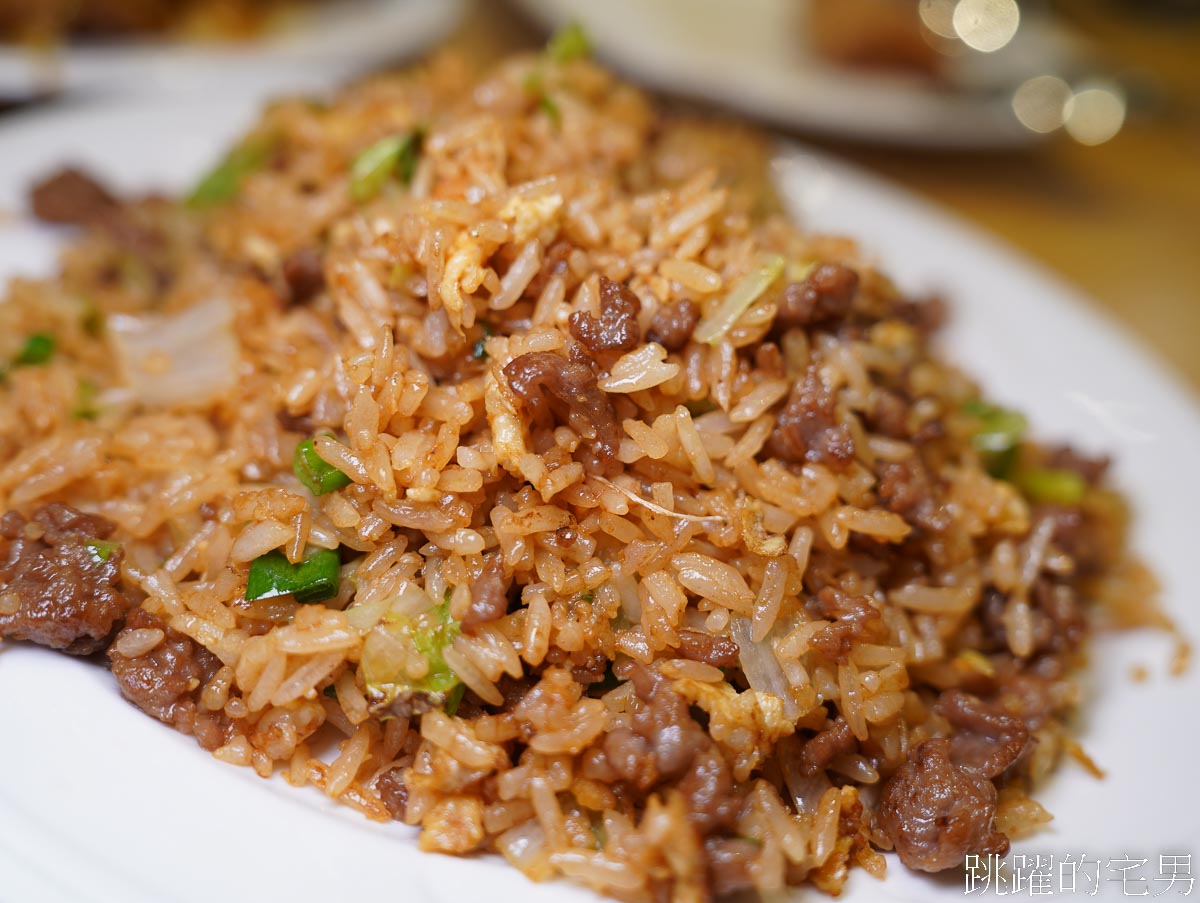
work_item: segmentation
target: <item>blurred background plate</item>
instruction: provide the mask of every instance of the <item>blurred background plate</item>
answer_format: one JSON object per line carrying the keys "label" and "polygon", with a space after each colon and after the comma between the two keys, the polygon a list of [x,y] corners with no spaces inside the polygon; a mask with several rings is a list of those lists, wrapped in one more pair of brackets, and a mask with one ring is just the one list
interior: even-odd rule
{"label": "blurred background plate", "polygon": [[[413,828],[372,823],[310,788],[301,790],[213,760],[191,740],[155,722],[124,701],[104,667],[21,644],[0,645],[0,876],[0,900],[45,903],[210,903],[215,900],[286,900],[296,903],[357,899],[507,903],[582,903],[600,898],[563,883],[532,884],[496,856],[455,858],[418,852]],[[1135,504],[1134,545],[1163,582],[1165,605],[1188,636],[1200,636],[1200,575],[1194,566],[1199,485],[1189,477],[1200,442],[1200,419],[1194,399],[1161,364],[1065,286],[1004,246],[907,192],[825,154],[785,143],[776,158],[776,181],[792,214],[810,228],[854,235],[909,292],[941,291],[950,302],[953,322],[942,343],[948,357],[967,366],[997,399],[1028,411],[1036,434],[1051,439],[1069,437],[1086,451],[1115,454],[1114,479]],[[1194,717],[1200,669],[1175,679],[1166,673],[1173,647],[1163,634],[1141,631],[1100,637],[1090,658],[1078,740],[1109,774],[1103,783],[1067,762],[1038,795],[1056,817],[1043,832],[1014,844],[1015,853],[1110,857],[1200,851],[1200,815],[1191,768],[1200,736]],[[31,224],[22,213],[28,183],[65,163],[82,164],[124,192],[186,191],[254,117],[255,105],[242,96],[217,93],[191,104],[147,102],[29,113],[0,127],[0,277],[52,271],[55,252],[69,233]],[[893,859],[882,885],[856,869],[840,899],[849,903],[962,901],[961,875],[933,879],[906,871]],[[1123,898],[1121,883],[1107,880],[1098,889],[1102,899]],[[1150,673],[1141,683],[1129,677],[1137,665]]]}
{"label": "blurred background plate", "polygon": [[0,98],[11,104],[57,93],[103,95],[170,95],[185,99],[219,89],[264,98],[281,91],[315,91],[330,88],[367,71],[411,57],[443,38],[457,23],[464,7],[462,0],[325,0],[298,8],[255,34],[239,39],[202,40],[161,37],[110,37],[103,40],[66,38],[53,45],[38,48],[14,43],[0,45]]}
{"label": "blurred background plate", "polygon": [[[574,0],[517,0],[517,5],[549,31],[575,20],[583,25],[599,56],[635,79],[660,90],[711,101],[790,127],[865,140],[917,146],[988,148],[1026,145],[1040,138],[1016,120],[1011,104],[1014,89],[1032,76],[1073,72],[1081,67],[1084,53],[1076,39],[1049,18],[1028,12],[1007,0],[980,3],[973,36],[970,22],[959,22],[969,39],[993,52],[972,51],[965,40],[940,39],[924,22],[950,34],[954,3],[922,3],[923,21],[916,21],[917,4],[899,4],[889,0]],[[887,14],[888,8],[911,12],[911,23]]]}

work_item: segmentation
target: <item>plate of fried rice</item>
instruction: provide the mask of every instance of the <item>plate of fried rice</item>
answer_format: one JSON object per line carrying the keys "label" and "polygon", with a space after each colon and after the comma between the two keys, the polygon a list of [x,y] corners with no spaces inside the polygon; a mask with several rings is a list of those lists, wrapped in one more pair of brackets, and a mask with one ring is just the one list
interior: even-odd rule
{"label": "plate of fried rice", "polygon": [[1196,633],[1192,460],[1200,427],[1194,399],[1154,360],[1052,277],[929,205],[838,161],[733,124],[683,117],[591,62],[578,32],[481,72],[450,57],[351,85],[329,101],[283,100],[260,112],[233,95],[187,106],[152,103],[42,113],[7,122],[0,136],[0,268],[11,280],[0,312],[0,869],[11,900],[422,899],[685,901],[822,892],[854,900],[957,900],[979,862],[1098,861],[1100,894],[1121,894],[1110,863],[1137,856],[1153,892],[1163,857],[1191,854],[1200,836],[1191,764],[1197,679],[1186,667],[1186,637]]}

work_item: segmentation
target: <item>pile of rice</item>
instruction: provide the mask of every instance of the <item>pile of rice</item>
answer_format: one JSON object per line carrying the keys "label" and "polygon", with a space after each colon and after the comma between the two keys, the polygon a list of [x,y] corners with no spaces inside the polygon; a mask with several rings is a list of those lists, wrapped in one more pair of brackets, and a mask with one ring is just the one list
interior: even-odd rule
{"label": "pile of rice", "polygon": [[[559,51],[510,59],[479,78],[452,58],[352,86],[333,102],[279,101],[189,201],[139,200],[96,222],[65,251],[60,277],[14,283],[0,313],[0,355],[13,361],[30,335],[54,336],[50,358],[10,368],[0,392],[0,512],[62,502],[115,523],[122,593],[145,613],[115,636],[109,658],[142,661],[172,641],[213,653],[213,668],[180,695],[195,716],[173,722],[200,735],[217,759],[316,788],[373,818],[419,825],[422,850],[498,852],[534,880],[562,874],[624,899],[698,900],[748,887],[763,891],[809,882],[835,894],[855,865],[879,877],[896,838],[879,824],[880,790],[924,740],[970,733],[934,703],[958,687],[1028,730],[1021,756],[998,776],[993,830],[1016,838],[1049,818],[1028,792],[1073,745],[1062,724],[1079,697],[1071,680],[1092,599],[1138,596],[1148,579],[1124,558],[1123,505],[1092,468],[1021,440],[1000,477],[982,425],[995,416],[973,383],[930,352],[939,306],[903,297],[850,240],[808,234],[780,217],[767,177],[767,143],[733,127],[672,118],[584,57]],[[337,595],[311,605],[284,594],[246,600],[250,563],[277,549],[293,563],[318,549],[340,550]],[[780,307],[828,265],[857,274],[841,304],[788,328]],[[609,280],[636,295],[635,334],[596,351],[578,336],[622,325],[602,307]],[[303,439],[349,483],[316,496],[293,473],[293,452]],[[696,306],[690,340],[652,341],[685,298]],[[577,380],[565,390],[530,361]]]}

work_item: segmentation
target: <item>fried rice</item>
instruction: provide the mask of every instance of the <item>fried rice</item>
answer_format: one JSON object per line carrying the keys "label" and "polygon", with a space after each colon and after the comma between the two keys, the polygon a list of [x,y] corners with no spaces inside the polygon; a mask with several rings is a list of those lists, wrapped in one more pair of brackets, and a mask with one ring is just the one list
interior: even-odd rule
{"label": "fried rice", "polygon": [[1125,503],[1105,482],[1105,461],[1025,439],[1021,415],[992,404],[932,347],[945,305],[903,295],[850,239],[810,234],[782,217],[768,177],[771,145],[747,129],[671,116],[560,38],[547,52],[510,58],[481,76],[453,58],[353,85],[329,103],[278,101],[188,198],[119,201],[83,173],[66,172],[37,187],[33,205],[42,218],[85,225],[51,280],[14,282],[0,311],[0,351],[8,362],[0,399],[0,636],[105,658],[123,696],[228,762],[321,791],[373,819],[418,825],[424,851],[499,853],[535,881],[562,875],[625,900],[687,900],[808,883],[837,894],[852,867],[883,876],[891,849],[914,870],[954,869],[970,854],[1000,853],[1051,817],[1029,794],[1066,753],[1090,765],[1065,726],[1081,695],[1072,678],[1101,599],[1128,611],[1153,593],[1153,580],[1125,554]]}

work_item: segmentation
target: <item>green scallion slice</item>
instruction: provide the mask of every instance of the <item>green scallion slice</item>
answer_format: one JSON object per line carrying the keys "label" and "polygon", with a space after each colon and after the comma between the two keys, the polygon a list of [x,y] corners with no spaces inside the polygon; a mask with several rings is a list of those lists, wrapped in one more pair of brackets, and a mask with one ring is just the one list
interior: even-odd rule
{"label": "green scallion slice", "polygon": [[120,547],[119,543],[103,540],[94,539],[84,542],[92,556],[93,559],[97,564],[107,562]]}
{"label": "green scallion slice", "polygon": [[582,26],[577,22],[570,22],[554,34],[547,43],[546,54],[549,59],[556,63],[564,63],[589,56],[591,52],[591,44]]}
{"label": "green scallion slice", "polygon": [[97,400],[99,389],[94,381],[84,378],[78,384],[76,404],[72,411],[72,417],[77,420],[95,420],[101,413]]}
{"label": "green scallion slice", "polygon": [[318,455],[315,449],[314,440],[308,438],[297,445],[293,458],[293,470],[298,479],[315,495],[322,495],[349,485],[353,481],[346,474],[327,462]]}
{"label": "green scallion slice", "polygon": [[397,176],[405,185],[409,184],[414,176],[423,136],[418,129],[405,134],[392,136],[376,142],[363,151],[352,163],[350,174],[350,193],[353,200],[362,203],[376,196],[393,176]]}
{"label": "green scallion slice", "polygon": [[320,602],[337,595],[340,583],[340,558],[336,550],[318,549],[308,553],[302,561],[293,565],[281,551],[275,550],[255,559],[250,566],[245,599],[252,600],[291,594],[298,603],[304,604]]}
{"label": "green scallion slice", "polygon": [[544,112],[553,125],[557,128],[561,127],[562,121],[562,115],[561,108],[548,94],[544,94],[539,97],[537,104],[538,108]]}
{"label": "green scallion slice", "polygon": [[248,138],[232,149],[220,163],[201,180],[188,197],[187,204],[193,208],[206,208],[232,200],[239,192],[245,178],[264,167],[276,149],[277,141],[275,135],[257,135]]}
{"label": "green scallion slice", "polygon": [[37,365],[45,363],[53,356],[57,344],[56,339],[51,333],[35,333],[28,338],[14,361],[16,365]]}
{"label": "green scallion slice", "polygon": [[972,444],[983,455],[988,471],[992,476],[1005,479],[1010,476],[1015,466],[1018,447],[1027,427],[1027,422],[1023,414],[974,398],[964,404],[964,411],[979,421],[979,428],[972,438]]}
{"label": "green scallion slice", "polygon": [[1084,478],[1075,471],[1063,469],[1037,468],[1022,471],[1017,474],[1016,481],[1018,488],[1032,501],[1039,503],[1067,505],[1078,505],[1086,495],[1087,484]]}
{"label": "green scallion slice", "polygon": [[455,715],[460,704],[466,688],[465,684],[458,683],[447,692],[444,710],[447,715]]}

